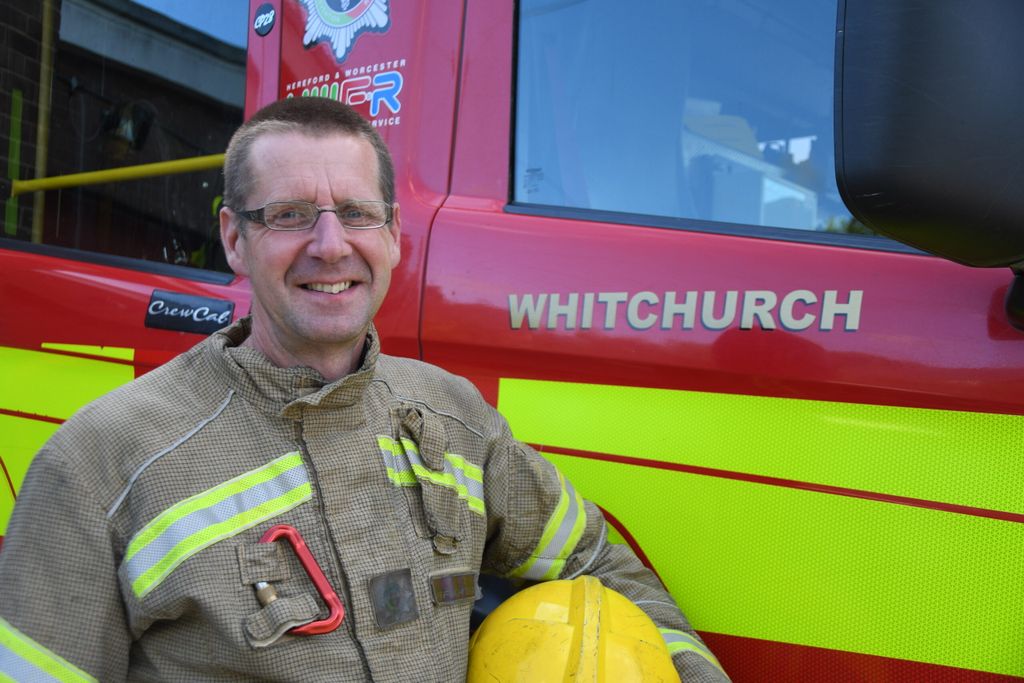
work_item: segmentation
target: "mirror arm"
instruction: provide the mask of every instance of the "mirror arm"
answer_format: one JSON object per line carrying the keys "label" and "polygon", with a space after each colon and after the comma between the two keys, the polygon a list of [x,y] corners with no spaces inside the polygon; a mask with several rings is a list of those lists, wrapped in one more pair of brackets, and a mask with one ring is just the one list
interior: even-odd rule
{"label": "mirror arm", "polygon": [[1010,323],[1013,327],[1024,332],[1024,264],[1016,264],[1010,268],[1013,273],[1013,280],[1008,289],[1005,301],[1005,310]]}

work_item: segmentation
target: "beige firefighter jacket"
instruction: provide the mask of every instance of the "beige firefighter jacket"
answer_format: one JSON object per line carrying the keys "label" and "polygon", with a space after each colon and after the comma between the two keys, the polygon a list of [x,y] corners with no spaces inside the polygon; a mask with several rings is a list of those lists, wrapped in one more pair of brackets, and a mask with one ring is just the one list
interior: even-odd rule
{"label": "beige firefighter jacket", "polygon": [[[660,627],[677,630],[686,643],[674,659],[685,681],[727,681],[655,577],[625,547],[606,543],[605,522],[596,506],[584,502],[550,464],[512,437],[506,424],[468,381],[418,361],[382,355],[372,332],[360,370],[331,384],[309,368],[280,369],[241,342],[250,328],[246,319],[211,337],[169,363],[85,407],[59,430],[37,455],[23,484],[0,556],[0,670],[17,680],[184,681],[462,681],[465,677],[470,618],[477,571],[537,579],[592,574],[641,605]],[[313,583],[287,542],[258,542],[277,523],[295,527],[344,606],[345,617],[336,631],[298,637],[286,631],[327,614]],[[263,606],[254,591],[259,581],[269,584],[279,597]]]}

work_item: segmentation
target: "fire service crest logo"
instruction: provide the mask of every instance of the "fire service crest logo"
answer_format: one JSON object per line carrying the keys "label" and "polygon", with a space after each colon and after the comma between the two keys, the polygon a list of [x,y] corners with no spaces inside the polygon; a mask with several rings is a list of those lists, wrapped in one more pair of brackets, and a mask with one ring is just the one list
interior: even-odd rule
{"label": "fire service crest logo", "polygon": [[308,48],[322,41],[329,41],[339,64],[344,61],[354,40],[364,31],[385,32],[390,26],[389,0],[298,0],[307,10],[306,30],[303,39],[303,46]]}

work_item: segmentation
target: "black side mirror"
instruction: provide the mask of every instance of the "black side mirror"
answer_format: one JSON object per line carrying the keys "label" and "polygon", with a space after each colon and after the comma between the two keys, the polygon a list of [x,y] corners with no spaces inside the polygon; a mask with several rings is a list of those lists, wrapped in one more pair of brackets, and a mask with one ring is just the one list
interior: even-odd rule
{"label": "black side mirror", "polygon": [[1016,276],[1007,296],[1006,309],[1011,323],[1024,331],[1024,82],[1019,65],[1024,64],[1024,43],[1019,36],[1024,23],[1024,3],[1017,0],[901,0],[839,0],[835,68],[835,131],[837,183],[845,204],[857,219],[874,230],[925,251],[971,266],[1010,266]]}
{"label": "black side mirror", "polygon": [[1019,32],[1024,24],[1024,3],[1019,0],[840,0],[837,27],[835,95],[836,172],[839,190],[853,216],[871,228],[920,249],[971,266],[1024,266],[1024,43]]}

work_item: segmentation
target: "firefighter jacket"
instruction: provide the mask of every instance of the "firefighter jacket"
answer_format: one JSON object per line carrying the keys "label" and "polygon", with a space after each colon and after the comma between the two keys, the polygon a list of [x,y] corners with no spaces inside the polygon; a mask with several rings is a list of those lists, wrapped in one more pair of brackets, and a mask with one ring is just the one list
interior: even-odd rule
{"label": "firefighter jacket", "polygon": [[[583,499],[552,465],[512,437],[506,424],[468,381],[418,361],[382,355],[372,330],[359,371],[330,384],[310,368],[276,368],[259,352],[240,344],[249,333],[248,319],[211,336],[183,355],[85,407],[58,430],[36,456],[21,490],[0,556],[0,672],[16,680],[185,681],[464,681],[470,618],[479,572],[536,580],[591,574],[638,603],[662,629],[686,682],[728,680],[666,592],[625,546],[608,544],[600,510]],[[327,606],[292,546],[287,541],[259,542],[271,527],[283,524],[295,528],[346,611],[338,629],[318,635],[294,635],[291,628],[326,617]],[[256,589],[271,590],[278,598],[261,602]]]}

